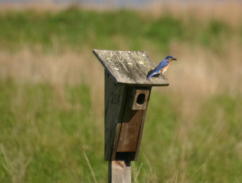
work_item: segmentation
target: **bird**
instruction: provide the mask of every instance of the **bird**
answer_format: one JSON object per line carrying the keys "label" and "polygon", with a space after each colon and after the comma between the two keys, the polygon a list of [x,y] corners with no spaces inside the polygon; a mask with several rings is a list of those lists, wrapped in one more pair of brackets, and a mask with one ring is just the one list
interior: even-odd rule
{"label": "bird", "polygon": [[177,61],[177,59],[175,57],[171,56],[166,56],[155,68],[148,72],[147,76],[147,80],[148,78],[149,80],[153,77],[156,77],[160,75],[160,74],[164,75],[164,74],[167,70],[169,66],[169,64],[173,61]]}

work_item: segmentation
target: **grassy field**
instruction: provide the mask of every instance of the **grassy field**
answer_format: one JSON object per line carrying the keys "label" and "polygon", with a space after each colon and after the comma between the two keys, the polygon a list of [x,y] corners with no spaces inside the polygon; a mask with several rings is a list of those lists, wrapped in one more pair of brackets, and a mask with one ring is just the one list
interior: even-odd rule
{"label": "grassy field", "polygon": [[103,70],[91,52],[93,48],[110,49],[139,49],[147,51],[155,63],[168,54],[176,56],[181,61],[171,67],[167,75],[171,85],[166,88],[153,89],[152,93],[139,157],[137,162],[133,162],[133,181],[144,183],[148,182],[185,183],[242,183],[242,117],[241,113],[242,107],[241,85],[242,75],[241,69],[242,47],[242,22],[232,23],[225,21],[219,17],[206,17],[202,20],[196,16],[179,17],[170,12],[157,16],[148,13],[123,10],[119,11],[101,11],[81,10],[70,8],[66,10],[52,12],[18,11],[5,11],[0,14],[0,138],[0,182],[25,183],[31,183],[102,182],[107,182],[107,164],[103,159]]}

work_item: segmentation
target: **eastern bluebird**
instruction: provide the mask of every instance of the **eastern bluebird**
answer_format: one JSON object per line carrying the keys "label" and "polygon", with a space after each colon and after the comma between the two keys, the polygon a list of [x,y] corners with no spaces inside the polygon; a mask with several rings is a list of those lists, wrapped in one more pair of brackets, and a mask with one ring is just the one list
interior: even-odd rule
{"label": "eastern bluebird", "polygon": [[158,74],[162,74],[163,75],[167,70],[170,62],[175,61],[177,61],[177,59],[172,56],[168,56],[166,57],[152,70],[147,74],[147,79],[152,79],[150,78],[160,75]]}

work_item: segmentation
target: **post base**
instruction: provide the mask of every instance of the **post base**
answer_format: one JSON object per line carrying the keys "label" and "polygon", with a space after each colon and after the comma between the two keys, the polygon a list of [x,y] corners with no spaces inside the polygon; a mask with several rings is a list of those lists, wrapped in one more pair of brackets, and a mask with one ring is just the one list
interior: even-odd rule
{"label": "post base", "polygon": [[109,167],[108,174],[109,172],[108,179],[109,179],[108,182],[111,183],[131,183],[131,162],[129,161],[109,161]]}

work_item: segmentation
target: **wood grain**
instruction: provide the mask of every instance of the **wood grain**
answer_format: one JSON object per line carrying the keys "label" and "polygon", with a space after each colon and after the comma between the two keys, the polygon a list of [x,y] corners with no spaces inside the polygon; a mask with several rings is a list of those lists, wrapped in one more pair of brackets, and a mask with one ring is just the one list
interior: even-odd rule
{"label": "wood grain", "polygon": [[141,51],[123,51],[101,50],[95,50],[97,49],[93,50],[93,51],[101,63],[105,68],[113,77],[116,81],[118,83],[120,83],[132,85],[140,85],[161,86],[165,86],[169,85],[168,81],[161,75],[159,77],[155,77],[149,80],[147,79],[147,75],[150,70],[154,69],[154,68],[157,64],[152,63],[146,53]]}

